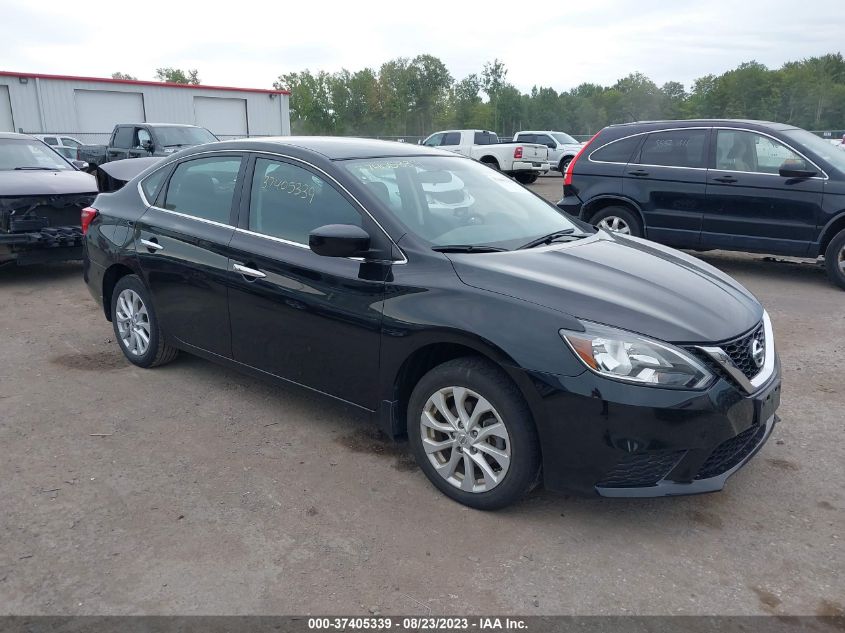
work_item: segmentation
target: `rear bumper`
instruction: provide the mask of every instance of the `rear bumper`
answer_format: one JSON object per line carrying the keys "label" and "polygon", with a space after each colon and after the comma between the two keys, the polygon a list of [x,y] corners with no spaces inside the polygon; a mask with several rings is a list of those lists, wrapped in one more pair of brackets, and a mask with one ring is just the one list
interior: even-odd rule
{"label": "rear bumper", "polygon": [[34,231],[15,233],[6,233],[0,232],[0,261],[15,261],[21,265],[41,263],[53,261],[82,260],[82,234],[80,226],[61,226],[44,228],[39,231]]}
{"label": "rear bumper", "polygon": [[550,171],[550,165],[547,161],[541,162],[514,161],[512,169],[514,172],[519,171],[532,171],[540,173],[544,173]]}
{"label": "rear bumper", "polygon": [[565,195],[556,203],[557,207],[573,217],[580,218],[582,207],[582,202],[576,195],[572,194],[573,195]]}

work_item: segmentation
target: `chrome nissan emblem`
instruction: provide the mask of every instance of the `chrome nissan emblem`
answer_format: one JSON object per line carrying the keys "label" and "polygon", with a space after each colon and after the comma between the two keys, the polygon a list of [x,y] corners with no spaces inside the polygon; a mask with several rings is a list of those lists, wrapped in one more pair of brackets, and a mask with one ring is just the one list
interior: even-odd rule
{"label": "chrome nissan emblem", "polygon": [[757,368],[761,368],[763,366],[765,359],[765,349],[763,345],[758,338],[754,338],[751,343],[750,347],[751,355]]}

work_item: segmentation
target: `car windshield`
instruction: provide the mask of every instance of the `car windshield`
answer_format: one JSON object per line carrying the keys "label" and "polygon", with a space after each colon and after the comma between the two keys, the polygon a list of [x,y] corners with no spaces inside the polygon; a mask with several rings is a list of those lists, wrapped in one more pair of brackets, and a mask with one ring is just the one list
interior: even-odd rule
{"label": "car windshield", "polygon": [[796,129],[783,132],[785,136],[806,147],[843,173],[845,173],[845,153],[827,141],[812,133],[802,129]]}
{"label": "car windshield", "polygon": [[499,172],[473,160],[457,157],[421,156],[404,158],[384,158],[344,161],[345,168],[387,206],[409,230],[435,247],[452,246],[482,246],[513,249],[541,236],[563,231],[582,233],[582,226],[565,217],[558,209]]}
{"label": "car windshield", "polygon": [[0,170],[64,170],[74,170],[72,166],[55,152],[39,141],[31,139],[21,138],[23,139],[0,139]]}
{"label": "car windshield", "polygon": [[558,132],[554,132],[551,134],[560,144],[579,144],[579,142],[569,135],[564,133]]}
{"label": "car windshield", "polygon": [[161,145],[165,147],[182,146],[191,146],[214,142],[218,140],[214,135],[205,128],[195,127],[176,127],[165,126],[153,128],[158,139]]}

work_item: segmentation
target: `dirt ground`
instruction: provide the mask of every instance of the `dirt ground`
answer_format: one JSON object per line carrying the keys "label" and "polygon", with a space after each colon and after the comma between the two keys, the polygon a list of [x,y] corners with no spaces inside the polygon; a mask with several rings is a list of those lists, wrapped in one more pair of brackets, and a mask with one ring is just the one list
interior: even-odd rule
{"label": "dirt ground", "polygon": [[[444,614],[842,614],[845,601],[845,440],[845,294],[828,283],[818,265],[719,252],[701,256],[740,280],[758,296],[772,316],[785,374],[780,424],[761,453],[718,494],[648,500],[577,499],[537,490],[526,502],[505,511],[486,514],[459,506],[438,493],[406,455],[406,446],[384,442],[364,418],[338,404],[293,388],[271,386],[185,354],[163,369],[141,370],[124,361],[107,323],[84,287],[79,264],[0,270],[0,613],[13,614]],[[560,194],[560,178],[546,178],[534,186],[553,200]]]}

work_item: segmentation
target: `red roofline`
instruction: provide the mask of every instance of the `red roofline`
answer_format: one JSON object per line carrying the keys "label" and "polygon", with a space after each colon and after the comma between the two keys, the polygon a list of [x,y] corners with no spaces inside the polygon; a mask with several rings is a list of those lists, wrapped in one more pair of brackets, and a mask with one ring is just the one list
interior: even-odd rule
{"label": "red roofline", "polygon": [[79,76],[71,76],[47,74],[4,71],[0,70],[0,76],[20,77],[72,81],[86,81],[133,85],[156,86],[165,86],[169,87],[203,89],[227,91],[252,92],[257,93],[290,95],[290,91],[286,90],[247,88],[216,86],[202,84],[198,85],[163,82],[106,78],[102,78]]}

